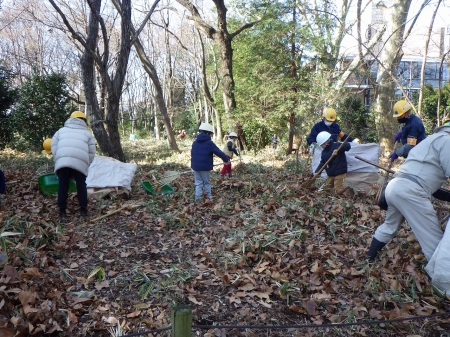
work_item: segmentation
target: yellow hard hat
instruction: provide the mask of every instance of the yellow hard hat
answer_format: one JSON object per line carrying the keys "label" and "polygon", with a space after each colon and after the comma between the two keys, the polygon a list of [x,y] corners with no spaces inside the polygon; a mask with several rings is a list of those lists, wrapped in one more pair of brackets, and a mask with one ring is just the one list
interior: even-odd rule
{"label": "yellow hard hat", "polygon": [[394,111],[393,116],[394,117],[399,117],[406,113],[407,112],[412,108],[412,105],[408,102],[405,100],[400,100],[394,104],[393,111]]}
{"label": "yellow hard hat", "polygon": [[334,122],[336,119],[336,111],[332,108],[325,108],[323,112],[323,119],[324,117],[327,121]]}
{"label": "yellow hard hat", "polygon": [[80,111],[74,111],[70,116],[70,118],[82,118],[86,120],[86,117],[84,113]]}
{"label": "yellow hard hat", "polygon": [[51,145],[52,139],[50,138],[46,138],[48,139],[45,139],[42,145],[43,145],[43,147],[47,154],[51,154]]}

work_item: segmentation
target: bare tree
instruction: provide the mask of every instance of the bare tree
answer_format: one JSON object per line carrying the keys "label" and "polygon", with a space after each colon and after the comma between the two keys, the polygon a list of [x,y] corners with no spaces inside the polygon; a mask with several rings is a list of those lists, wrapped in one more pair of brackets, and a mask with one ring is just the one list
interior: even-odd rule
{"label": "bare tree", "polygon": [[236,107],[236,102],[234,94],[234,87],[233,68],[232,64],[233,60],[232,39],[244,30],[252,27],[257,21],[247,23],[242,26],[232,33],[228,33],[227,10],[224,0],[213,0],[217,13],[217,29],[202,18],[199,11],[192,1],[188,0],[177,0],[177,2],[186,8],[192,14],[187,18],[192,20],[195,26],[202,31],[205,35],[216,43],[219,49],[220,59],[220,67],[219,71],[223,93],[224,106],[228,127],[234,128],[234,116],[233,111]]}
{"label": "bare tree", "polygon": [[[87,35],[83,36],[81,32],[75,30],[64,13],[54,0],[48,0],[58,13],[72,36],[83,48],[83,55],[81,59],[82,73],[86,99],[87,109],[93,132],[102,151],[112,157],[125,161],[125,157],[121,146],[118,126],[120,102],[131,49],[137,35],[132,39],[131,0],[123,0],[120,5],[120,43],[119,50],[113,62],[110,58],[110,38],[107,26],[104,19],[101,15],[100,9],[102,4],[102,0],[89,0],[88,3],[90,11],[87,29]],[[99,102],[96,95],[96,69],[99,74],[106,93],[105,102],[106,115],[103,119]],[[151,15],[152,10],[147,16],[140,30]],[[112,69],[112,64],[115,64],[115,69]],[[108,133],[105,128],[105,122],[108,129]],[[101,32],[101,46],[99,36]],[[159,0],[156,0],[154,8]]]}
{"label": "bare tree", "polygon": [[396,76],[397,66],[403,55],[401,48],[405,39],[404,33],[407,17],[412,0],[398,0],[392,1],[386,7],[385,3],[380,2],[379,7],[385,19],[386,33],[388,37],[381,51],[380,63],[378,69],[377,77],[376,81],[377,85],[377,95],[374,110],[376,117],[377,132],[381,147],[388,151],[392,146],[392,140],[391,136],[394,132],[392,120],[392,109],[395,98],[395,84],[394,77]]}
{"label": "bare tree", "polygon": [[[152,81],[153,82],[155,99],[161,114],[166,131],[170,148],[175,151],[179,151],[173,131],[171,126],[171,122],[167,111],[167,107],[164,98],[163,90],[155,67],[145,52],[145,50],[138,36],[143,27],[143,24],[140,29],[136,31],[132,24],[130,22],[130,38],[132,35],[132,42],[134,45],[137,54],[146,72]],[[145,21],[149,19],[151,14],[154,10],[159,0],[156,0],[148,14]],[[120,4],[118,0],[112,0],[113,3],[117,10],[120,10]]]}

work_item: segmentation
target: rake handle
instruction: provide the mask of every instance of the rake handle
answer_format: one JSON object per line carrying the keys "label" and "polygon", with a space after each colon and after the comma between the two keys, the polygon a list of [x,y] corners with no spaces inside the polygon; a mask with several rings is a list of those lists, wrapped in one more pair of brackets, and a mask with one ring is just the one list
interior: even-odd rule
{"label": "rake handle", "polygon": [[[330,156],[330,157],[326,162],[314,176],[312,179],[316,179],[326,167],[329,163],[334,157],[335,156]],[[351,135],[354,131],[351,131],[348,135],[347,137],[338,148],[337,151],[339,152],[342,147],[347,141]]]}

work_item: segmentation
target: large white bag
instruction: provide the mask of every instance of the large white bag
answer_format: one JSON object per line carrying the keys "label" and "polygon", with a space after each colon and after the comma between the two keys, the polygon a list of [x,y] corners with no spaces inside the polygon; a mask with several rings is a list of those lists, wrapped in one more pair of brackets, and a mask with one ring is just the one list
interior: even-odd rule
{"label": "large white bag", "polygon": [[425,270],[432,279],[432,284],[439,288],[443,292],[450,295],[450,228],[449,230],[450,219],[446,227],[443,237],[440,242],[427,265],[426,264]]}
{"label": "large white bag", "polygon": [[88,188],[122,187],[123,187],[130,191],[131,189],[131,183],[137,168],[136,164],[122,162],[110,157],[100,156],[96,156],[90,166],[86,182]]}

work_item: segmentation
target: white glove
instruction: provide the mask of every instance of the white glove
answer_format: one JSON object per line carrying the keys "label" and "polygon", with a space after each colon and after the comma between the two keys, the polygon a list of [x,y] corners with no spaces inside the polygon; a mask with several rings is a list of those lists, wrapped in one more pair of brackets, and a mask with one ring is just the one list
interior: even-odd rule
{"label": "white glove", "polygon": [[238,151],[240,150],[240,147],[236,147],[235,150]]}
{"label": "white glove", "polygon": [[309,153],[312,154],[314,153],[314,149],[316,145],[316,143],[312,143],[309,147]]}

